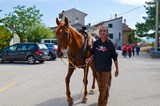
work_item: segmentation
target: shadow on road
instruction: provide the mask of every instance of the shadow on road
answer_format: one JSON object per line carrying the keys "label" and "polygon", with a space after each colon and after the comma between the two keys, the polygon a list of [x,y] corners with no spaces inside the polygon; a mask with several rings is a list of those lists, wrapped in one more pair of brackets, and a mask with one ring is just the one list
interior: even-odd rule
{"label": "shadow on road", "polygon": [[[37,106],[68,106],[67,102],[66,97],[59,97],[61,98],[57,98],[48,100],[36,105]],[[74,101],[74,105],[72,106],[97,106],[97,103],[89,104],[89,105],[82,103],[81,104],[82,96],[79,94],[73,96]],[[89,100],[89,97],[88,98]]]}

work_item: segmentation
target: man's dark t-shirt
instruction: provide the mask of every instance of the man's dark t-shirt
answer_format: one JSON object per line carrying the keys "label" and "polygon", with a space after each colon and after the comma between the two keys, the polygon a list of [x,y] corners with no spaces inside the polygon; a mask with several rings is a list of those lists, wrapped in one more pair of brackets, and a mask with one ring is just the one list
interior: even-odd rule
{"label": "man's dark t-shirt", "polygon": [[116,52],[115,48],[112,42],[110,41],[112,40],[109,40],[103,43],[100,38],[99,40],[98,38],[98,40],[94,42],[93,47],[93,51],[94,63],[96,71],[101,72],[110,72],[111,70],[112,63],[112,59],[115,61],[117,61],[117,56],[118,56]]}

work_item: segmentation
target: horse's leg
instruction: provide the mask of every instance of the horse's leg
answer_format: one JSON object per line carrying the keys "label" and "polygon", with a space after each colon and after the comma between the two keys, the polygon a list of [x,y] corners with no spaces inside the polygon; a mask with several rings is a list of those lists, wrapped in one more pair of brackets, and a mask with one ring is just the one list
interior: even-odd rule
{"label": "horse's leg", "polygon": [[87,101],[87,92],[88,94],[87,90],[88,78],[87,80],[88,75],[88,71],[89,67],[85,67],[84,70],[84,77],[83,81],[85,89],[84,87],[84,95],[82,101],[82,103],[86,103]]}
{"label": "horse's leg", "polygon": [[68,106],[72,106],[73,104],[73,98],[71,97],[70,86],[69,87],[70,79],[71,77],[75,68],[71,68],[69,64],[68,72],[67,75],[65,79],[66,85],[66,94],[67,96]]}
{"label": "horse's leg", "polygon": [[93,62],[90,66],[92,71],[93,79],[93,80],[90,92],[88,93],[90,94],[94,94],[95,84],[96,76],[95,67],[94,69],[94,64]]}

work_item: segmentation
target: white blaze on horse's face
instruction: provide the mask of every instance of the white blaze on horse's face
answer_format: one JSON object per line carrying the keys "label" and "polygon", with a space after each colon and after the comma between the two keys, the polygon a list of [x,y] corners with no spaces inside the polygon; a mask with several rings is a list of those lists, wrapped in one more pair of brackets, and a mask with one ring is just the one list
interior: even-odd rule
{"label": "white blaze on horse's face", "polygon": [[62,31],[62,29],[60,29],[60,34]]}
{"label": "white blaze on horse's face", "polygon": [[57,19],[56,18],[56,22],[58,26],[57,26],[55,34],[56,34],[56,37],[58,42],[58,46],[64,49],[67,49],[68,45],[70,41],[70,37],[69,33],[70,35],[69,25],[63,22],[61,22]]}

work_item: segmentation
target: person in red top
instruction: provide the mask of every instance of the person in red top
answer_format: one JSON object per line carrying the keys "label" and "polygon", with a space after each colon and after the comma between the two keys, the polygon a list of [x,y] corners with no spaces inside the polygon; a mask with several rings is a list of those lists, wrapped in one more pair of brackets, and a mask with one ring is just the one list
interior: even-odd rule
{"label": "person in red top", "polygon": [[127,54],[127,45],[125,44],[123,44],[122,50],[122,54],[124,57],[125,58]]}

